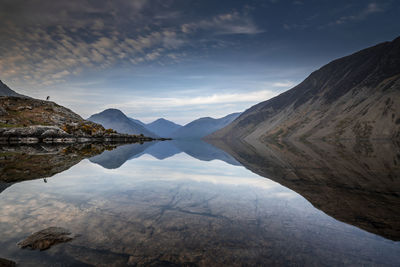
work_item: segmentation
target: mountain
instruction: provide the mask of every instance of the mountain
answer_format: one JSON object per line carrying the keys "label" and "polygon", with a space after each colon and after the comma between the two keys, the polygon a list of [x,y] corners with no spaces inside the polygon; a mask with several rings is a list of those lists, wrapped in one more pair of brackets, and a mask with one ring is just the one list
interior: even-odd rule
{"label": "mountain", "polygon": [[385,42],[331,62],[313,73],[297,86],[271,99],[258,104],[247,110],[231,124],[206,138],[211,139],[263,139],[343,139],[400,138],[400,37],[390,42]]}
{"label": "mountain", "polygon": [[218,119],[207,117],[201,118],[193,121],[180,128],[171,134],[171,137],[175,139],[199,139],[212,133],[226,126],[238,117],[241,113],[232,113],[222,118]]}
{"label": "mountain", "polygon": [[99,113],[92,115],[88,120],[102,125],[106,128],[110,128],[117,131],[117,132],[131,134],[142,134],[149,137],[159,137],[153,133],[148,130],[143,126],[129,118],[123,113],[117,109],[107,109]]}
{"label": "mountain", "polygon": [[175,123],[171,121],[161,118],[160,118],[146,125],[146,128],[159,136],[164,137],[170,137],[172,133],[182,127],[182,126]]}
{"label": "mountain", "polygon": [[17,93],[11,89],[5,84],[0,80],[0,96],[10,96],[21,97],[25,97],[22,95]]}
{"label": "mountain", "polygon": [[146,124],[139,120],[127,117],[130,118],[128,119],[136,123],[145,127],[146,127]]}

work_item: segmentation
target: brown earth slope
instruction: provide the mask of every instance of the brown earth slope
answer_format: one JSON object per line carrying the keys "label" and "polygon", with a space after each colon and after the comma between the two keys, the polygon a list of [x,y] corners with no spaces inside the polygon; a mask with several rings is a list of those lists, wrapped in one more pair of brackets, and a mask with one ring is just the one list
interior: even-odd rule
{"label": "brown earth slope", "polygon": [[257,139],[333,139],[354,138],[359,139],[400,138],[400,37],[390,42],[385,42],[331,62],[313,73],[300,84],[276,97],[256,105],[246,111],[228,126],[210,135],[205,139],[242,139],[246,140]]}
{"label": "brown earth slope", "polygon": [[31,98],[7,96],[0,96],[0,127],[18,127],[38,125],[58,126],[60,127],[69,123],[80,123],[84,121],[80,116],[68,109],[53,102],[40,100]]}

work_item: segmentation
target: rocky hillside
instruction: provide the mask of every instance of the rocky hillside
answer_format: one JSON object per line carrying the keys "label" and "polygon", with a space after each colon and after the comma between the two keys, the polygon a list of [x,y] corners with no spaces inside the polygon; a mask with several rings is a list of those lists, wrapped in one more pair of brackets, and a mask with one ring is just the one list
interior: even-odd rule
{"label": "rocky hillside", "polygon": [[208,117],[201,118],[193,121],[178,129],[175,132],[171,133],[171,137],[175,139],[199,139],[212,133],[228,125],[240,115],[240,113],[232,113],[222,118],[216,119]]}
{"label": "rocky hillside", "polygon": [[[43,131],[51,130],[58,135],[69,135],[67,134],[82,136],[103,135],[107,131],[101,125],[86,121],[77,114],[70,110],[53,102],[24,97],[8,97],[2,96],[0,99],[0,122],[1,134],[10,133],[7,135],[21,135],[29,135],[29,130],[33,136],[37,130],[41,135]],[[112,130],[108,130],[108,133],[116,133]],[[21,134],[26,132],[28,134]]]}
{"label": "rocky hillside", "polygon": [[79,123],[85,121],[77,114],[68,109],[53,102],[40,100],[31,98],[15,97],[0,97],[0,127],[18,127],[38,125],[61,126],[70,123]]}
{"label": "rocky hillside", "polygon": [[105,129],[102,125],[85,120],[75,113],[68,109],[53,102],[24,97],[6,96],[0,96],[0,144],[13,143],[42,143],[87,142],[91,141],[102,142],[123,142],[150,141],[152,138],[140,136],[121,134],[112,129]]}
{"label": "rocky hillside", "polygon": [[258,139],[343,139],[400,138],[400,37],[390,42],[385,42],[331,62],[313,73],[300,84],[276,97],[256,105],[246,111],[230,125],[208,137],[210,139],[242,139],[247,140]]}
{"label": "rocky hillside", "polygon": [[88,118],[88,120],[102,125],[107,128],[111,128],[121,133],[130,134],[135,134],[137,135],[142,134],[146,136],[153,137],[155,138],[159,136],[151,132],[142,125],[127,117],[124,113],[117,109],[107,109],[99,113],[95,114]]}

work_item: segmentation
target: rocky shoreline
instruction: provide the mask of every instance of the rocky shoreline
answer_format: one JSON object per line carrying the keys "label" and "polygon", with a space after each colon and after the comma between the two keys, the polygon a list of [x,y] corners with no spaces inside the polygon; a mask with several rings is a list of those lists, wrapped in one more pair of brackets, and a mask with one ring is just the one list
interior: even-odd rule
{"label": "rocky shoreline", "polygon": [[71,134],[57,126],[39,126],[18,127],[4,128],[0,128],[0,144],[35,144],[42,143],[57,144],[88,143],[117,143],[140,142],[144,142],[158,140],[168,140],[164,138],[156,139],[140,135],[136,135],[122,134],[111,131],[99,131],[94,134],[90,133],[86,133],[83,131],[75,131]]}

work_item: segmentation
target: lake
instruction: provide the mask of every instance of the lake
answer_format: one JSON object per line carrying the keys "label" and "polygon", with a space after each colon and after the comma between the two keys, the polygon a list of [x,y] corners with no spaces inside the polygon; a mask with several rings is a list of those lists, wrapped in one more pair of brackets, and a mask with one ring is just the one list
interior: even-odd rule
{"label": "lake", "polygon": [[[285,266],[344,266],[400,266],[400,152],[398,144],[388,142],[300,143],[239,143],[231,144],[216,142],[212,145],[201,141],[167,141],[155,143],[133,144],[112,147],[91,146],[71,147],[3,147],[0,153],[0,232],[0,257],[15,261],[22,266],[149,266],[258,266],[262,265]],[[74,239],[42,251],[18,248],[17,243],[33,233],[52,226],[63,227],[73,233]]]}

